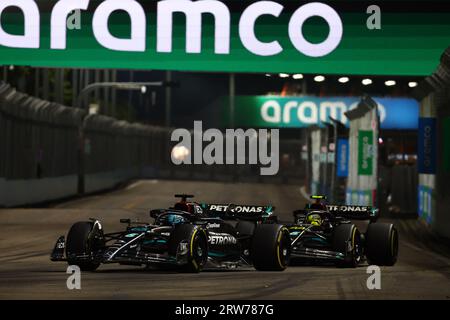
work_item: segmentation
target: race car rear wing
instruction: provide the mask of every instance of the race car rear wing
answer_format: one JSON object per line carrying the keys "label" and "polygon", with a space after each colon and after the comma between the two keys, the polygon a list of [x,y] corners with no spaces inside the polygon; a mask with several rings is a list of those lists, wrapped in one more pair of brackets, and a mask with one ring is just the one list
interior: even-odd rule
{"label": "race car rear wing", "polygon": [[275,208],[271,206],[242,205],[229,204],[203,204],[202,207],[206,211],[207,215],[216,217],[220,217],[226,219],[241,219],[256,220],[273,216],[274,210]]}
{"label": "race car rear wing", "polygon": [[[337,218],[343,218],[353,220],[369,220],[375,222],[379,217],[379,209],[371,206],[342,205],[327,205],[326,208],[329,213],[333,215]],[[323,211],[325,210],[310,208],[312,209],[303,209],[297,210],[293,212],[294,217],[305,216],[308,212],[315,211]]]}
{"label": "race car rear wing", "polygon": [[376,221],[379,216],[379,211],[377,208],[370,206],[345,205],[327,205],[327,210],[331,213],[344,218],[355,220],[367,220]]}

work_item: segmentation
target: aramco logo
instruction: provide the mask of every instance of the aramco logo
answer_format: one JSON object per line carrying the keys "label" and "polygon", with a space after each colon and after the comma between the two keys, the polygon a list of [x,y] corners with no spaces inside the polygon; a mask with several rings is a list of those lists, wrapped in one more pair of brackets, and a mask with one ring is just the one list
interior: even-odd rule
{"label": "aramco logo", "polygon": [[[231,16],[230,11],[226,4],[217,0],[192,1],[188,0],[164,0],[157,3],[156,35],[156,51],[160,53],[172,53],[173,23],[173,13],[183,13],[186,18],[186,53],[201,53],[202,29],[202,15],[207,14],[214,16],[214,54],[230,55],[230,32]],[[137,0],[105,0],[96,7],[92,19],[92,28],[95,39],[102,46],[111,50],[120,51],[143,52],[147,51],[147,31],[149,22],[145,10]],[[287,33],[292,44],[300,53],[310,57],[320,57],[328,55],[336,49],[341,41],[343,33],[343,25],[339,14],[329,5],[319,2],[311,2],[300,6],[291,16],[287,28]],[[283,5],[273,1],[259,1],[251,4],[243,11],[239,19],[239,37],[242,44],[249,52],[259,56],[272,56],[280,54],[284,49],[277,39],[262,42],[255,33],[255,26],[261,16],[268,15],[278,18],[284,9]],[[41,39],[40,35],[41,21],[39,9],[35,1],[31,0],[1,0],[0,5],[0,22],[5,9],[9,7],[17,7],[22,11],[24,18],[24,33],[19,35],[7,33],[0,23],[0,45],[8,47],[37,49],[41,47]],[[75,10],[87,10],[90,0],[60,0],[54,6],[51,13],[50,27],[51,33],[50,49],[63,50],[67,48],[67,19],[69,14]],[[310,18],[316,16],[322,18],[329,27],[329,33],[326,39],[319,43],[312,43],[305,39],[302,30],[303,24]],[[130,16],[131,29],[130,38],[119,38],[112,34],[107,22],[114,11],[124,11]]]}

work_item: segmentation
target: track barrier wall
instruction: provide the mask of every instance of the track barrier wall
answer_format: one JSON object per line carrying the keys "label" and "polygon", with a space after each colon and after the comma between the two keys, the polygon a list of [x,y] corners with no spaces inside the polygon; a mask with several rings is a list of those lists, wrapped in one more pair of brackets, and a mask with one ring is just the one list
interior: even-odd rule
{"label": "track barrier wall", "polygon": [[[90,193],[112,188],[122,182],[135,178],[161,178],[234,182],[279,183],[287,183],[299,185],[303,183],[304,173],[301,169],[301,140],[280,140],[280,170],[276,176],[259,176],[259,169],[254,165],[173,165],[171,159],[171,149],[177,142],[170,142],[171,133],[173,129],[139,124],[134,124],[97,114],[89,114],[84,110],[66,106],[35,98],[19,92],[5,83],[0,83],[0,206],[18,206],[50,201],[78,195],[78,158],[80,147],[84,152],[85,192]],[[80,125],[84,125],[84,142],[80,141]]]}
{"label": "track barrier wall", "polygon": [[427,224],[439,235],[450,238],[450,186],[448,182],[450,178],[450,111],[448,107],[450,103],[450,94],[448,89],[438,92],[434,92],[430,94],[422,100],[420,110],[419,131],[418,174],[419,181],[417,193],[418,212],[419,218]]}
{"label": "track barrier wall", "polygon": [[64,106],[35,98],[19,92],[3,82],[0,86],[0,206],[15,206],[47,201],[77,195],[78,151],[81,143],[79,139],[79,127],[85,118],[85,139],[84,143],[85,159],[85,178],[86,192],[93,192],[111,188],[121,182],[136,177],[157,175],[158,168],[170,161],[169,143],[170,139],[170,129],[138,124],[132,124],[101,115],[89,115],[83,110]]}

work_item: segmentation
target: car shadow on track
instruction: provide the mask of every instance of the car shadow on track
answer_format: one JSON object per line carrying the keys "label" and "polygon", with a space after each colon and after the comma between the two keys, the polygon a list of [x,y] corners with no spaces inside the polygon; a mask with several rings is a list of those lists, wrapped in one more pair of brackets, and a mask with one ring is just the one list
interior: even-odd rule
{"label": "car shadow on track", "polygon": [[[346,267],[339,266],[334,263],[334,262],[319,260],[312,260],[314,259],[307,260],[299,258],[291,258],[291,260],[289,264],[289,267],[307,267],[324,268],[345,269]],[[367,263],[363,262],[356,268],[367,267]]]}

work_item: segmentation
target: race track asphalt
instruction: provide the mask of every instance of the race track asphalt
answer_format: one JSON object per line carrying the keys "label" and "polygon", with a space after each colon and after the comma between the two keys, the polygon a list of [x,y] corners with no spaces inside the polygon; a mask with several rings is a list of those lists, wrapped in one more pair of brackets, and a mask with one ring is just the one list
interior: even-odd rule
{"label": "race track asphalt", "polygon": [[151,180],[135,181],[122,189],[52,205],[47,208],[0,209],[0,299],[227,299],[444,299],[450,300],[450,259],[448,254],[428,249],[434,245],[416,239],[409,234],[407,224],[415,222],[396,221],[401,227],[399,261],[394,267],[381,267],[381,290],[368,290],[366,283],[368,277],[366,264],[354,269],[344,269],[331,266],[293,266],[282,272],[259,272],[249,268],[236,271],[205,271],[199,274],[182,274],[170,271],[150,270],[139,267],[108,265],[102,266],[95,272],[82,273],[81,290],[67,290],[66,283],[68,276],[65,263],[54,263],[49,260],[49,255],[58,236],[65,234],[74,222],[93,217],[101,219],[106,232],[123,229],[119,222],[120,218],[132,218],[147,222],[149,209],[164,208],[173,205],[175,193],[195,193],[197,201],[263,205],[268,204],[276,206],[276,212],[283,220],[290,220],[292,210],[303,207],[305,203],[298,187],[284,185],[179,181]]}

